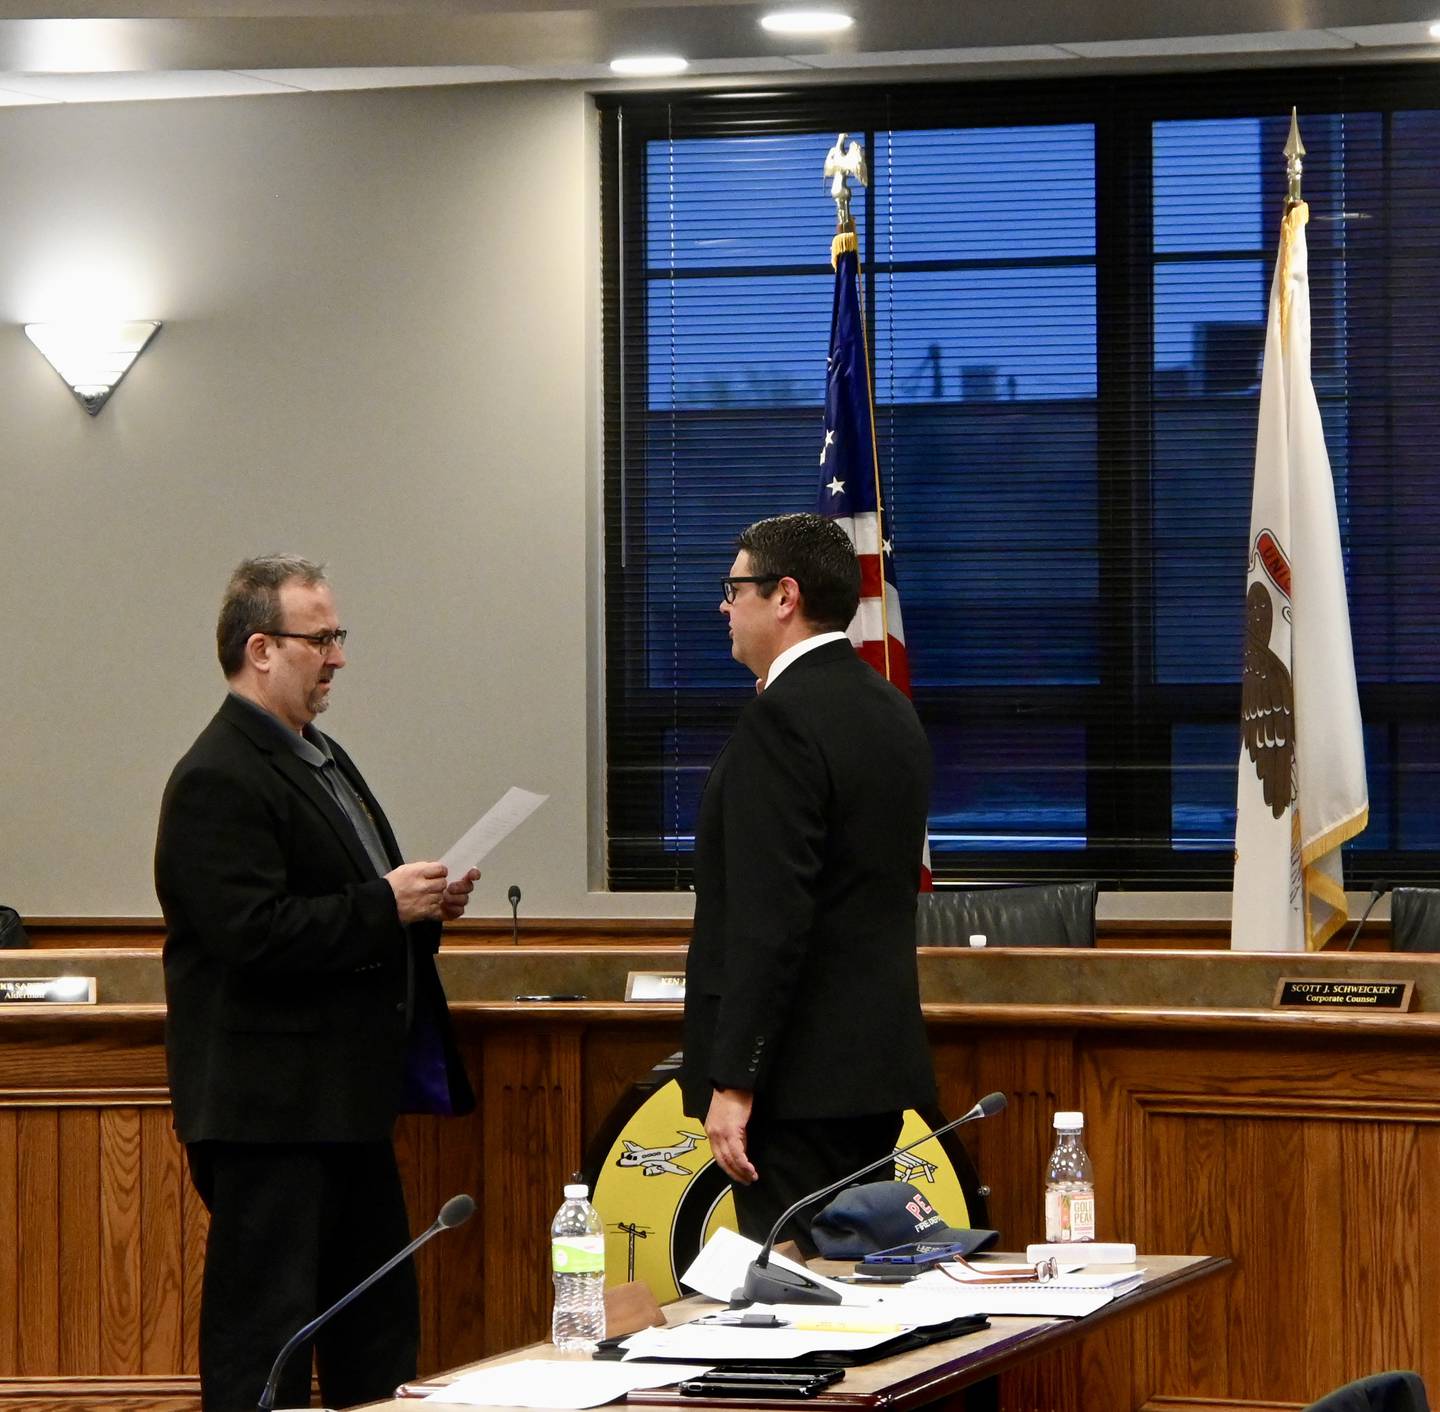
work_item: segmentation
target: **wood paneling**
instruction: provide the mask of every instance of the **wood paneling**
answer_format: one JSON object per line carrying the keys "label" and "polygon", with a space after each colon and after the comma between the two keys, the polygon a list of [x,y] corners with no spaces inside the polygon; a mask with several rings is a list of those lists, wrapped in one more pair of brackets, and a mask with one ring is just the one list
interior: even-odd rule
{"label": "wood paneling", "polygon": [[1424,1210],[1440,1141],[1440,1088],[1435,1082],[1440,1056],[1433,1045],[1326,1044],[1292,1035],[1284,1046],[1248,1046],[1195,1035],[1166,1043],[1149,1034],[1093,1042],[1081,1050],[1081,1087],[1098,1174],[1101,1234],[1133,1238],[1144,1248],[1229,1255],[1236,1263],[1227,1287],[1196,1291],[1183,1314],[1175,1309],[1150,1313],[1135,1357],[1149,1362],[1151,1386],[1166,1393],[1254,1402],[1305,1402],[1354,1377],[1387,1367],[1414,1366],[1435,1386],[1440,1385],[1440,1340],[1425,1313],[1439,1293],[1424,1261]]}
{"label": "wood paneling", "polygon": [[59,1306],[68,1312],[60,1331],[60,1355],[54,1370],[61,1373],[109,1372],[102,1357],[102,1276],[101,1237],[102,1203],[100,1134],[103,1114],[99,1108],[69,1108],[59,1111],[61,1145],[60,1166],[65,1176],[59,1187],[59,1229],[63,1232],[64,1260],[59,1272]]}
{"label": "wood paneling", "polygon": [[186,1309],[182,1294],[187,1263],[199,1266],[203,1253],[203,1228],[187,1228],[181,1218],[182,1154],[170,1126],[166,1093],[92,1092],[0,1092],[0,1221],[8,1235],[0,1264],[0,1370],[26,1377],[125,1377],[182,1373]]}
{"label": "wood paneling", "polygon": [[581,1107],[581,1031],[577,1025],[557,1023],[547,1029],[508,1028],[487,1034],[482,1047],[482,1149],[486,1176],[482,1206],[485,1231],[505,1233],[503,1254],[487,1241],[487,1254],[504,1260],[487,1285],[484,1340],[487,1353],[537,1338],[548,1325],[548,1233],[563,1183],[580,1168],[583,1137]]}
{"label": "wood paneling", "polygon": [[17,1245],[19,1284],[14,1309],[17,1320],[18,1371],[26,1375],[59,1370],[59,1252],[58,1195],[61,1183],[58,1162],[58,1109],[22,1108],[17,1114],[18,1155],[15,1202],[20,1214]]}

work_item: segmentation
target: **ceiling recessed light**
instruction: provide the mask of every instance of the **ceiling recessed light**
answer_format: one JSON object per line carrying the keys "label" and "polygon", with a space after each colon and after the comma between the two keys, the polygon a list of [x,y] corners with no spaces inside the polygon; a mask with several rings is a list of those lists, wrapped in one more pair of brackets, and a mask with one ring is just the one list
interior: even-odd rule
{"label": "ceiling recessed light", "polygon": [[608,67],[618,75],[631,76],[664,76],[678,74],[688,69],[688,60],[678,56],[650,55],[615,58]]}
{"label": "ceiling recessed light", "polygon": [[1430,26],[1429,31],[1431,37],[1440,39],[1440,22],[1436,22]]}
{"label": "ceiling recessed light", "polygon": [[775,33],[808,35],[836,33],[850,28],[853,23],[852,17],[841,12],[820,10],[792,10],[772,13],[762,17],[760,23],[767,30]]}

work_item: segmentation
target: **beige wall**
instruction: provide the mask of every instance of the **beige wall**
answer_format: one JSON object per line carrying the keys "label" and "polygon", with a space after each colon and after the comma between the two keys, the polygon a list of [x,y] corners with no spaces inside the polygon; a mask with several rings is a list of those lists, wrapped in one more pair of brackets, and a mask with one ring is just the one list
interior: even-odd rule
{"label": "beige wall", "polygon": [[[596,538],[594,108],[579,87],[507,86],[0,110],[0,899],[31,915],[156,915],[149,863],[158,798],[171,765],[211,714],[223,691],[210,636],[226,571],[243,555],[281,546],[329,560],[352,645],[325,724],[359,759],[412,857],[438,854],[510,782],[552,793],[546,809],[492,859],[476,910],[505,915],[505,887],[518,881],[530,916],[656,912],[656,900],[589,895],[587,711],[593,699]],[[17,326],[113,297],[120,312],[167,325],[99,418],[88,418]]]}

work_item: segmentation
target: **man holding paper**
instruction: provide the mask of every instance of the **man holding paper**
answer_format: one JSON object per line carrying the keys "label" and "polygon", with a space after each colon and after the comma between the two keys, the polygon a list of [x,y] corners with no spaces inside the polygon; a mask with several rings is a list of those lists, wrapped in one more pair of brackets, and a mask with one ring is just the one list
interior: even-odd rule
{"label": "man holding paper", "polygon": [[[230,693],[171,775],[162,804],[156,851],[156,887],[165,917],[166,1050],[177,1134],[186,1146],[193,1182],[210,1213],[200,1330],[202,1401],[206,1412],[255,1407],[276,1353],[290,1335],[408,1242],[410,1232],[390,1137],[399,1111],[462,1113],[473,1107],[434,962],[442,924],[463,914],[478,871],[450,879],[439,862],[405,863],[378,803],[344,750],[313,726],[346,659],[333,595],[320,565],[286,555],[242,562],[231,577],[220,611],[216,646]],[[316,1342],[323,1398],[336,1407],[383,1398],[416,1372],[418,1301],[413,1270],[407,1263],[330,1322]],[[309,1358],[292,1358],[277,1401],[293,1406],[309,1403]]]}
{"label": "man holding paper", "polygon": [[[743,531],[719,608],[728,623],[733,656],[757,677],[757,696],[743,707],[732,737],[712,769],[700,804],[695,852],[695,922],[688,955],[682,1082],[686,1113],[703,1120],[714,1157],[731,1178],[741,1232],[762,1241],[787,1205],[893,1148],[905,1108],[935,1100],[935,1086],[919,1000],[915,952],[915,912],[930,787],[930,748],[911,702],[858,656],[845,635],[859,599],[861,569],[849,539],[835,522],[810,513],[761,520]],[[809,1250],[808,1215],[786,1232]]]}

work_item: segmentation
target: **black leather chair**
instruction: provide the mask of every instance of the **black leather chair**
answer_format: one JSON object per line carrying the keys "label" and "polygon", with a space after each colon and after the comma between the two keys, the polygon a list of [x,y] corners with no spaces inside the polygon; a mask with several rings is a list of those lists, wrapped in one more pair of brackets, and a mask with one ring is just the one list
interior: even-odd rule
{"label": "black leather chair", "polygon": [[1371,1375],[1341,1387],[1312,1403],[1304,1412],[1430,1412],[1424,1382],[1413,1372],[1393,1371]]}
{"label": "black leather chair", "polygon": [[16,949],[29,947],[30,942],[17,911],[7,906],[0,905],[0,949]]}
{"label": "black leather chair", "polygon": [[1440,889],[1412,887],[1397,887],[1391,893],[1391,944],[1394,951],[1427,952],[1440,951]]}
{"label": "black leather chair", "polygon": [[967,946],[970,934],[983,933],[990,947],[1093,947],[1095,943],[1096,886],[1094,882],[937,891],[919,895],[917,913],[917,946]]}

